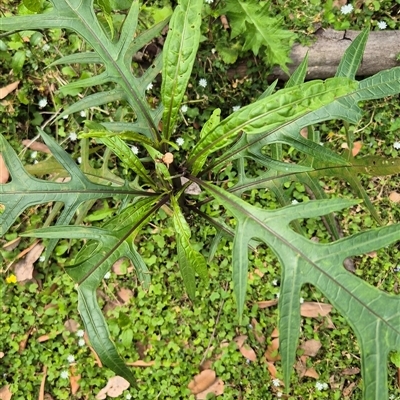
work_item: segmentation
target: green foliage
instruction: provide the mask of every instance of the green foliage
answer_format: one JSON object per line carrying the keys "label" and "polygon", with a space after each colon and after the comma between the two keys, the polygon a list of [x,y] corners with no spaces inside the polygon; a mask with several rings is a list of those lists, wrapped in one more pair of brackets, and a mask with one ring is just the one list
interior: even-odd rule
{"label": "green foliage", "polygon": [[225,7],[222,8],[221,14],[225,14],[228,18],[231,29],[231,39],[236,39],[240,34],[245,39],[241,51],[251,50],[257,56],[262,49],[264,61],[271,66],[277,64],[287,71],[286,64],[290,62],[288,54],[297,35],[289,31],[281,28],[281,20],[271,17],[269,10],[270,6],[268,2],[260,2],[256,0],[234,0],[227,1]]}
{"label": "green foliage", "polygon": [[[359,82],[355,78],[368,35],[365,30],[348,48],[334,78],[303,83],[307,65],[305,60],[283,90],[274,91],[274,85],[267,89],[259,99],[222,119],[220,107],[208,115],[192,146],[182,151],[175,142],[185,134],[179,126],[181,107],[196,58],[200,35],[202,0],[182,0],[172,15],[163,54],[156,56],[147,70],[140,74],[132,72],[132,56],[159,34],[168,21],[161,21],[136,35],[140,9],[138,0],[133,2],[122,24],[115,23],[110,1],[98,1],[99,14],[94,13],[93,0],[84,4],[76,0],[52,0],[53,8],[40,15],[23,15],[0,19],[0,30],[10,31],[27,25],[32,29],[70,29],[82,37],[91,50],[66,55],[51,65],[69,65],[68,76],[76,76],[72,65],[101,64],[94,75],[71,82],[62,88],[62,92],[70,94],[89,88],[98,88],[65,109],[58,117],[115,102],[129,104],[132,117],[87,123],[81,138],[83,163],[79,168],[71,157],[45,130],[37,129],[58,165],[71,180],[60,183],[30,175],[9,143],[0,135],[0,149],[11,175],[11,182],[0,185],[1,203],[5,208],[0,216],[1,234],[6,235],[23,212],[31,206],[55,202],[55,209],[42,228],[28,230],[23,236],[50,239],[46,256],[62,256],[67,250],[66,241],[57,245],[57,239],[84,240],[81,250],[71,258],[65,270],[77,287],[79,311],[93,347],[104,364],[136,386],[135,376],[118,354],[119,350],[128,348],[136,332],[121,315],[107,324],[98,302],[96,290],[115,262],[124,257],[130,259],[143,286],[149,287],[149,267],[157,268],[158,259],[149,248],[142,254],[137,248],[138,237],[153,219],[162,216],[176,242],[177,258],[186,290],[194,302],[199,291],[196,275],[206,281],[217,276],[204,260],[209,250],[210,259],[223,236],[233,239],[232,279],[239,319],[248,322],[246,303],[249,288],[248,275],[249,250],[263,242],[272,250],[282,266],[279,308],[280,320],[280,346],[287,392],[299,336],[301,290],[307,282],[317,287],[344,316],[356,333],[360,346],[365,399],[387,399],[387,362],[390,351],[400,348],[399,316],[400,298],[368,284],[343,268],[343,261],[348,257],[363,254],[400,240],[400,230],[397,224],[368,230],[343,238],[336,228],[334,214],[361,201],[337,198],[330,200],[319,184],[322,176],[334,176],[349,182],[356,195],[362,199],[375,219],[380,220],[358,178],[361,172],[375,175],[399,173],[399,162],[378,156],[355,159],[350,152],[342,154],[321,145],[313,125],[333,119],[343,119],[347,125],[356,123],[363,116],[358,102],[386,97],[400,92],[400,67],[385,71]],[[267,4],[256,10],[256,3],[239,1],[227,5],[226,13],[231,15],[234,36],[250,31],[253,42],[246,38],[244,48],[257,52],[266,45],[268,59],[283,65],[288,61],[271,42],[284,39],[279,31],[266,32]],[[84,226],[79,223],[97,199],[114,198],[121,206],[99,226]],[[325,216],[334,240],[316,244],[304,234],[302,221]],[[198,220],[206,221],[218,235],[210,249],[202,249],[203,244],[194,240]],[[104,167],[99,171],[89,164],[88,137],[105,148]],[[162,69],[161,105],[153,107],[145,91]],[[290,206],[290,195],[304,193],[306,187],[318,200]],[[126,180],[109,171],[110,154],[115,154],[118,166],[128,171]],[[289,162],[283,156],[282,145],[289,146],[304,158]],[[17,50],[11,64],[16,73],[21,72],[23,56]],[[271,209],[266,187],[271,190],[284,208]],[[174,280],[173,256],[166,254],[167,272]],[[164,289],[160,284],[141,296],[164,295]],[[146,154],[134,154],[128,145],[132,140],[143,148]],[[260,195],[259,205],[251,205],[246,196]],[[346,141],[351,151],[353,143],[352,132],[347,128]],[[227,183],[221,176],[228,167],[234,171]],[[148,323],[157,325],[160,315],[155,314]],[[115,344],[110,337],[120,336],[121,344]],[[253,162],[258,167],[246,169],[246,162]],[[193,196],[189,189],[194,183],[198,186]],[[155,241],[162,247],[163,239],[154,235]],[[298,133],[307,127],[307,139]],[[286,193],[291,181],[294,189]],[[76,225],[71,224],[77,213]],[[178,392],[171,389],[172,398]]]}

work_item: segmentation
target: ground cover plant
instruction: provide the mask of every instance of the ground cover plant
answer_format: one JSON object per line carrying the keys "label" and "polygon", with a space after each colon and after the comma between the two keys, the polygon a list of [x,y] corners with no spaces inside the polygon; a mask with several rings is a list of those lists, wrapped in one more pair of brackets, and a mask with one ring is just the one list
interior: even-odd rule
{"label": "ground cover plant", "polygon": [[[376,250],[398,240],[400,235],[398,226],[394,224],[345,237],[339,231],[332,213],[357,205],[359,201],[342,199],[339,193],[328,201],[319,180],[326,175],[346,180],[378,223],[380,219],[358,179],[359,172],[374,176],[399,173],[398,160],[378,156],[355,159],[353,155],[353,131],[346,129],[349,151],[341,155],[320,145],[318,134],[311,126],[333,118],[356,124],[363,114],[356,103],[399,93],[400,71],[396,68],[358,82],[354,80],[368,34],[365,30],[348,50],[334,79],[304,83],[306,60],[283,89],[275,92],[272,84],[254,104],[243,107],[221,121],[221,109],[215,109],[197,137],[192,138],[183,131],[175,131],[200,38],[202,1],[184,1],[175,9],[171,20],[162,21],[133,39],[140,5],[134,1],[123,25],[115,26],[106,2],[102,7],[103,20],[98,18],[91,7],[81,7],[79,2],[56,1],[44,14],[4,18],[0,26],[4,30],[11,30],[28,23],[31,28],[70,28],[83,37],[92,50],[63,57],[56,64],[94,63],[99,65],[99,75],[73,82],[63,87],[65,94],[97,85],[116,84],[106,91],[99,91],[85,97],[60,113],[58,118],[113,102],[128,102],[135,120],[101,123],[86,120],[86,128],[80,135],[83,144],[81,169],[53,138],[47,125],[38,131],[60,166],[67,171],[71,180],[63,183],[34,178],[28,174],[16,154],[3,138],[1,151],[11,175],[11,181],[1,186],[1,201],[4,207],[1,217],[2,235],[6,233],[25,209],[33,205],[52,202],[60,204],[49,218],[57,220],[54,226],[30,231],[23,235],[50,239],[46,248],[46,259],[59,248],[58,238],[86,241],[79,253],[73,254],[66,271],[77,285],[79,308],[90,341],[103,363],[134,385],[136,380],[119,356],[96,298],[96,290],[117,260],[129,257],[144,288],[149,285],[151,256],[146,257],[137,250],[135,239],[158,214],[166,216],[176,244],[178,262],[188,295],[196,303],[196,274],[206,282],[213,273],[200,250],[202,245],[192,240],[202,219],[217,237],[209,253],[224,236],[233,240],[232,277],[238,316],[244,319],[246,294],[248,283],[248,250],[264,243],[274,252],[282,266],[279,312],[280,350],[282,356],[283,378],[288,389],[299,337],[301,292],[303,284],[310,283],[319,289],[348,321],[356,333],[360,344],[365,399],[388,393],[386,368],[389,352],[399,348],[398,297],[373,287],[346,270],[342,264],[346,258]],[[132,56],[161,31],[169,21],[169,32],[162,52],[142,75],[135,76],[131,69]],[[121,204],[119,209],[103,210],[109,218],[100,226],[69,225],[75,214],[86,215],[82,205],[111,197]],[[308,238],[301,220],[323,216],[335,242],[316,243]],[[85,148],[90,138],[110,149],[104,156],[105,167],[100,174],[91,168]],[[286,207],[272,210],[264,199],[254,206],[247,201],[249,194],[267,189]],[[155,107],[148,102],[146,91],[162,69],[161,105]],[[128,172],[123,180],[107,169],[112,152]],[[283,159],[282,143],[307,156],[296,163]],[[291,204],[291,195],[308,188],[318,200]],[[126,332],[122,345],[128,348],[132,334]],[[233,170],[228,181],[223,176],[227,169]],[[119,329],[117,324],[110,327],[112,333]],[[182,146],[191,139],[191,147]],[[199,85],[207,85],[203,77]],[[136,145],[132,150],[127,143]]]}

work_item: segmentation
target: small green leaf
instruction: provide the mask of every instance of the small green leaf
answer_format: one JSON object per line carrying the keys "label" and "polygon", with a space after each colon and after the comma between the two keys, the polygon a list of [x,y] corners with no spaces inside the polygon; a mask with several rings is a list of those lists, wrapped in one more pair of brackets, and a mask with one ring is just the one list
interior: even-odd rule
{"label": "small green leaf", "polygon": [[206,135],[217,126],[220,122],[221,108],[216,108],[218,109],[215,109],[210,117],[206,122],[203,127],[200,133],[200,138],[202,138]]}
{"label": "small green leaf", "polygon": [[398,352],[395,352],[391,353],[390,358],[391,362],[394,363],[397,368],[400,368],[400,352],[396,351]]}
{"label": "small green leaf", "polygon": [[39,12],[42,8],[43,0],[23,0],[23,3],[25,7],[29,10],[33,12]]}
{"label": "small green leaf", "polygon": [[13,55],[11,65],[13,70],[15,74],[18,74],[22,70],[26,57],[26,55],[25,50],[19,50]]}

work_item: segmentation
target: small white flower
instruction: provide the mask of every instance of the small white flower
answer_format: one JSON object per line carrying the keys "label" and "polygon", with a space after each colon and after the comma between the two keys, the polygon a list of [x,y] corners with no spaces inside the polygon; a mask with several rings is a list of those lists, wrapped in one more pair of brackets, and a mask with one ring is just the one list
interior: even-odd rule
{"label": "small white flower", "polygon": [[76,334],[77,336],[82,338],[84,335],[84,330],[81,329],[77,331]]}
{"label": "small white flower", "polygon": [[233,106],[232,109],[234,112],[238,111],[241,107],[241,105],[235,105],[237,106]]}
{"label": "small white flower", "polygon": [[153,88],[153,84],[151,82],[147,85],[146,90],[148,91],[152,89]]}
{"label": "small white flower", "polygon": [[182,113],[186,113],[188,109],[188,107],[185,103],[183,106],[182,104],[181,111]]}
{"label": "small white flower", "polygon": [[85,344],[85,340],[83,339],[79,339],[78,344],[80,347],[84,346]]}
{"label": "small white flower", "polygon": [[133,145],[131,147],[132,152],[136,155],[139,153],[139,150],[137,146]]}
{"label": "small white flower", "polygon": [[69,115],[65,115],[64,114],[63,119],[68,119]]}
{"label": "small white flower", "polygon": [[80,112],[80,116],[82,117],[86,117],[86,112],[87,111],[83,110]]}
{"label": "small white flower", "polygon": [[294,200],[293,198],[292,203],[294,205],[298,204],[298,202],[295,198]]}
{"label": "small white flower", "polygon": [[125,398],[128,400],[129,400],[133,397],[132,396],[129,392],[128,394],[126,394]]}
{"label": "small white flower", "polygon": [[78,164],[81,164],[82,162],[82,157],[78,157],[77,160]]}
{"label": "small white flower", "polygon": [[354,8],[352,4],[347,4],[341,7],[341,12],[343,15],[350,14],[353,10]]}
{"label": "small white flower", "polygon": [[378,28],[382,30],[386,29],[387,25],[385,21],[379,21],[377,24]]}
{"label": "small white flower", "polygon": [[205,3],[210,4],[212,4],[214,0],[205,0]]}
{"label": "small white flower", "polygon": [[212,48],[211,51],[212,54],[215,54],[217,50],[214,48]]}
{"label": "small white flower", "polygon": [[253,329],[253,327],[250,323],[248,326],[249,329]]}
{"label": "small white flower", "polygon": [[200,86],[204,88],[206,88],[207,84],[207,80],[203,78],[202,77],[199,81],[198,85],[199,83],[199,87]]}
{"label": "small white flower", "polygon": [[42,48],[43,51],[47,51],[51,48],[50,47],[47,43],[43,45]]}
{"label": "small white flower", "polygon": [[246,363],[249,364],[250,364],[251,360],[250,359],[246,359]]}
{"label": "small white flower", "polygon": [[104,279],[109,279],[111,276],[111,274],[109,270],[104,276]]}
{"label": "small white flower", "polygon": [[178,146],[182,146],[184,143],[184,139],[181,137],[180,137],[176,139],[176,144],[177,142]]}
{"label": "small white flower", "polygon": [[326,383],[316,382],[316,385],[315,386],[317,390],[322,391],[328,389],[328,384]]}
{"label": "small white flower", "polygon": [[279,291],[276,295],[276,298],[279,299],[280,295]]}
{"label": "small white flower", "polygon": [[397,150],[399,150],[400,148],[400,142],[398,141],[397,141],[393,143],[393,147]]}
{"label": "small white flower", "polygon": [[41,98],[38,103],[39,108],[41,108],[41,109],[45,107],[48,103],[46,98]]}
{"label": "small white flower", "polygon": [[39,259],[40,263],[41,262],[45,261],[45,256],[40,256]]}
{"label": "small white flower", "polygon": [[272,279],[272,284],[275,286],[277,286],[278,282],[277,278],[276,280],[275,278],[273,281]]}
{"label": "small white flower", "polygon": [[75,132],[71,132],[69,135],[69,140],[74,141],[78,140],[77,139],[77,134]]}
{"label": "small white flower", "polygon": [[69,378],[69,374],[68,371],[65,370],[60,373],[60,377],[63,379],[67,379]]}
{"label": "small white flower", "polygon": [[278,379],[273,379],[272,382],[273,386],[278,387],[280,386],[280,380]]}
{"label": "small white flower", "polygon": [[303,304],[304,302],[304,298],[300,297],[300,304]]}
{"label": "small white flower", "polygon": [[38,152],[37,151],[33,151],[30,156],[33,160],[34,159],[37,157]]}
{"label": "small white flower", "polygon": [[73,355],[68,355],[67,357],[67,361],[70,363],[74,363],[75,361],[75,359]]}
{"label": "small white flower", "polygon": [[277,392],[276,395],[278,398],[281,398],[283,394],[281,393],[283,392]]}

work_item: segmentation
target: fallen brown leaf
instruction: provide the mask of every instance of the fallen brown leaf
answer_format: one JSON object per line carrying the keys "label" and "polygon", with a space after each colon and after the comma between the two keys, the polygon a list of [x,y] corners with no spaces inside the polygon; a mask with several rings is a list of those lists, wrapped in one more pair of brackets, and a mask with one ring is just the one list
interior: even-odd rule
{"label": "fallen brown leaf", "polygon": [[40,244],[36,244],[33,248],[31,248],[24,258],[17,262],[14,267],[14,272],[19,283],[34,279],[33,278],[33,271],[34,267],[33,265],[39,258],[44,249],[44,246]]}
{"label": "fallen brown leaf", "polygon": [[305,302],[301,304],[301,316],[305,317],[309,317],[316,318],[320,316],[325,316],[329,314],[332,309],[332,305],[316,302]]}
{"label": "fallen brown leaf", "polygon": [[202,392],[208,388],[215,382],[216,378],[216,376],[215,371],[209,369],[203,371],[198,374],[189,382],[188,387],[192,394],[198,394]]}
{"label": "fallen brown leaf", "polygon": [[310,368],[305,371],[304,376],[312,378],[317,379],[319,378],[319,374],[316,372],[314,368]]}
{"label": "fallen brown leaf", "polygon": [[80,387],[79,383],[78,383],[81,378],[81,375],[76,373],[76,369],[72,364],[70,367],[70,372],[71,372],[70,376],[70,380],[71,394],[74,395],[77,393]]}
{"label": "fallen brown leaf", "polygon": [[[18,237],[10,241],[3,245],[3,249],[7,251],[11,251],[16,248],[19,244],[21,240],[21,237]],[[0,183],[2,183],[1,180]],[[1,153],[0,156],[1,158]],[[1,170],[1,166],[0,168]],[[0,173],[1,175],[1,171]]]}
{"label": "fallen brown leaf", "polygon": [[125,304],[129,302],[129,301],[134,295],[133,291],[127,288],[121,288],[117,293],[118,298]]}
{"label": "fallen brown leaf", "polygon": [[24,338],[19,344],[19,349],[18,351],[20,355],[25,349],[30,336],[31,335],[34,328],[32,326],[24,336]]}
{"label": "fallen brown leaf", "polygon": [[360,373],[360,369],[358,367],[354,367],[352,368],[347,368],[343,370],[342,369],[341,375],[355,375]]}
{"label": "fallen brown leaf", "polygon": [[275,338],[279,337],[279,331],[277,327],[276,326],[271,334],[271,338]]}
{"label": "fallen brown leaf", "polygon": [[127,271],[127,269],[122,267],[126,262],[126,260],[125,258],[121,258],[114,263],[112,267],[112,271],[117,275],[125,275]]}
{"label": "fallen brown leaf", "polygon": [[305,138],[307,139],[308,137],[308,128],[306,127],[302,128],[300,131],[300,135]]}
{"label": "fallen brown leaf", "polygon": [[80,326],[78,322],[73,319],[68,319],[64,324],[64,326],[68,332],[73,333],[77,332],[77,331],[79,327]]}
{"label": "fallen brown leaf", "polygon": [[332,7],[335,8],[341,8],[342,6],[347,4],[347,0],[334,0],[332,4]]}
{"label": "fallen brown leaf", "polygon": [[389,196],[389,200],[391,200],[391,201],[396,203],[400,202],[400,193],[396,192],[397,191],[392,191]]}
{"label": "fallen brown leaf", "polygon": [[274,306],[278,304],[278,300],[269,300],[267,301],[261,301],[257,302],[258,307],[261,309],[262,309]]}
{"label": "fallen brown leaf", "polygon": [[249,345],[245,344],[244,344],[239,350],[242,355],[247,359],[253,362],[256,361],[257,357],[255,352]]}
{"label": "fallen brown leaf", "polygon": [[45,342],[50,339],[50,335],[46,334],[42,335],[37,338],[37,340],[39,343]]}
{"label": "fallen brown leaf", "polygon": [[329,329],[336,329],[336,327],[333,323],[333,322],[330,317],[327,317],[326,320],[326,328]]}
{"label": "fallen brown leaf", "polygon": [[[362,147],[362,142],[360,141],[358,141],[353,143],[352,152],[353,157],[357,155],[361,149]],[[347,143],[343,143],[341,146],[342,148],[347,149],[348,149],[348,147]]]}
{"label": "fallen brown leaf", "polygon": [[267,362],[267,364],[268,370],[271,376],[271,379],[276,379],[277,374],[277,370],[273,362]]}
{"label": "fallen brown leaf", "polygon": [[45,385],[47,374],[47,367],[46,364],[43,368],[43,376],[41,381],[39,393],[38,400],[44,400],[45,398]]}
{"label": "fallen brown leaf", "polygon": [[345,399],[346,398],[350,398],[350,397],[352,393],[355,389],[358,383],[356,382],[352,382],[352,383],[347,386],[347,387],[343,389],[342,393]]}
{"label": "fallen brown leaf", "polygon": [[308,356],[315,357],[322,345],[321,346],[321,342],[313,339],[306,341],[299,347],[304,350],[304,355]]}
{"label": "fallen brown leaf", "polygon": [[119,376],[115,376],[110,378],[106,386],[96,395],[96,399],[101,400],[106,399],[107,396],[114,398],[118,397],[122,394],[124,390],[128,389],[130,385],[128,381],[123,378]]}
{"label": "fallen brown leaf", "polygon": [[279,346],[279,338],[276,338],[272,340],[270,345],[268,345],[265,355],[266,360],[270,362],[274,362],[281,359],[281,358],[278,352]]}
{"label": "fallen brown leaf", "polygon": [[207,359],[200,365],[200,369],[203,370],[210,369],[212,368],[213,360],[211,359]]}
{"label": "fallen brown leaf", "polygon": [[135,367],[146,367],[153,366],[155,363],[155,361],[151,361],[147,362],[142,360],[137,360],[137,361],[129,363],[126,363],[127,365]]}
{"label": "fallen brown leaf", "polygon": [[4,87],[0,88],[0,100],[6,97],[6,96],[17,88],[20,81],[16,81]]}
{"label": "fallen brown leaf", "polygon": [[[191,195],[197,195],[201,194],[202,191],[200,187],[197,183],[193,182],[185,189],[185,193]],[[180,178],[182,185],[183,185],[189,181],[189,179],[184,177],[182,177]]]}
{"label": "fallen brown leaf", "polygon": [[307,357],[305,356],[301,356],[300,359],[298,359],[295,365],[295,369],[299,378],[305,377],[304,376],[305,374],[307,369],[306,367],[306,363]]}
{"label": "fallen brown leaf", "polygon": [[220,18],[221,22],[223,26],[224,30],[226,30],[230,29],[230,27],[226,16],[225,15],[221,15]]}
{"label": "fallen brown leaf", "polygon": [[25,139],[27,140],[23,140],[22,143],[24,146],[29,148],[34,151],[38,151],[44,153],[51,154],[51,152],[47,145],[43,143],[35,141],[29,140],[31,139]]}
{"label": "fallen brown leaf", "polygon": [[30,246],[23,250],[17,255],[17,259],[21,259],[22,258],[32,250],[39,242],[39,240],[35,240]]}
{"label": "fallen brown leaf", "polygon": [[10,400],[12,396],[12,392],[10,391],[10,387],[11,386],[7,385],[0,388],[0,400]]}
{"label": "fallen brown leaf", "polygon": [[3,158],[2,154],[0,154],[0,183],[3,184],[7,183],[9,179],[10,176],[9,171]]}
{"label": "fallen brown leaf", "polygon": [[106,314],[115,309],[121,305],[119,302],[113,300],[109,300],[103,308],[103,312]]}
{"label": "fallen brown leaf", "polygon": [[216,396],[218,396],[224,393],[224,383],[219,377],[212,385],[202,392],[197,394],[196,396],[196,400],[202,400],[206,399],[208,394],[212,393]]}
{"label": "fallen brown leaf", "polygon": [[[89,348],[93,354],[95,358],[97,364],[100,369],[102,367],[102,363],[99,357],[94,349],[93,349],[90,345]],[[90,342],[89,341],[86,333],[85,331],[84,338],[86,343]]]}
{"label": "fallen brown leaf", "polygon": [[240,349],[243,345],[247,339],[249,337],[246,335],[240,335],[235,338],[234,337],[234,341],[238,347]]}

